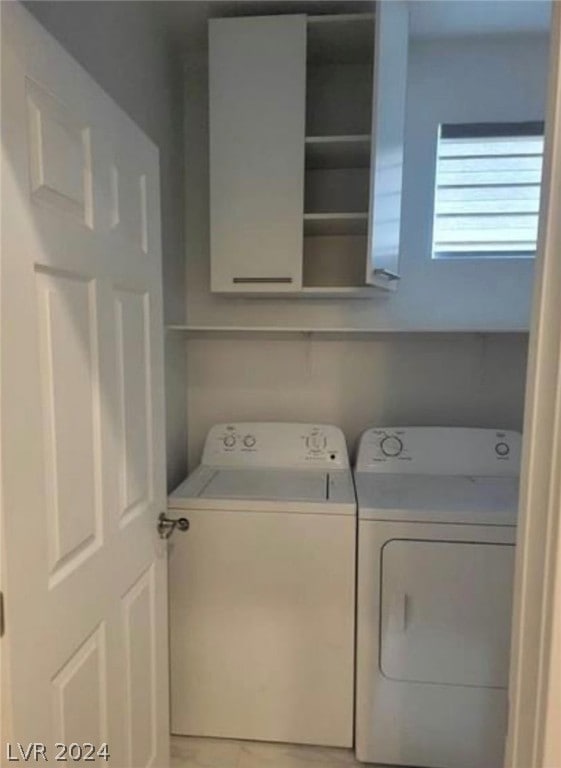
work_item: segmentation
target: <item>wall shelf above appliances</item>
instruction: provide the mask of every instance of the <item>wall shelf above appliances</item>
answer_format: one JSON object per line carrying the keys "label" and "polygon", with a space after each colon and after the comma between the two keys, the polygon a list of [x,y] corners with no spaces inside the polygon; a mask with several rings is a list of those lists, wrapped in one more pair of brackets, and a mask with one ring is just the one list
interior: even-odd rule
{"label": "wall shelf above appliances", "polygon": [[[476,330],[468,328],[440,329],[432,327],[406,328],[391,327],[379,329],[336,327],[313,328],[309,327],[263,326],[192,325],[168,325],[165,330],[169,333],[177,333],[184,334],[187,338],[213,336],[242,337],[255,336],[259,337],[268,336],[275,339],[295,336],[314,337],[327,339],[340,338],[350,338],[354,339],[380,337],[398,333],[401,338],[406,337],[416,338],[420,335],[433,335],[440,338],[447,336],[452,340],[456,340],[459,334],[484,338],[491,335],[523,337],[528,337],[528,330],[520,328],[493,328]],[[363,290],[370,290],[372,296],[373,288]]]}

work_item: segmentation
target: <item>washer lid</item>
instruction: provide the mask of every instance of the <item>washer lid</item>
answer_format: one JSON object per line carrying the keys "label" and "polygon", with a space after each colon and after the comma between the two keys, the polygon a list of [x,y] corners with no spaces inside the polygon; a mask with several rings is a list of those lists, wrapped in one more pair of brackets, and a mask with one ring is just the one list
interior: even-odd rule
{"label": "washer lid", "polygon": [[244,468],[216,467],[200,465],[169,497],[169,508],[184,509],[207,509],[235,511],[256,511],[261,512],[274,511],[323,514],[356,514],[356,501],[351,470],[336,470],[332,471],[259,468]]}
{"label": "washer lid", "polygon": [[518,505],[518,477],[476,477],[472,476],[375,474],[368,472],[356,472],[355,479],[360,519],[420,522],[516,526]]}
{"label": "washer lid", "polygon": [[227,499],[258,499],[280,501],[324,502],[328,499],[328,473],[323,471],[310,471],[263,469],[239,469],[221,468],[216,471],[198,496],[202,498]]}

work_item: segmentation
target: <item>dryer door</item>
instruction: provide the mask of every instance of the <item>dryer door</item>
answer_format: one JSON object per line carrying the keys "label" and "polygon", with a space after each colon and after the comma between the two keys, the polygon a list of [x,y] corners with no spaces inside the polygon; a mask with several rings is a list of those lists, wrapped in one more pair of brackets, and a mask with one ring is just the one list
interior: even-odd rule
{"label": "dryer door", "polygon": [[513,545],[435,541],[389,540],[382,549],[381,625],[380,666],[384,676],[396,680],[472,686],[507,687],[508,674],[514,552]]}

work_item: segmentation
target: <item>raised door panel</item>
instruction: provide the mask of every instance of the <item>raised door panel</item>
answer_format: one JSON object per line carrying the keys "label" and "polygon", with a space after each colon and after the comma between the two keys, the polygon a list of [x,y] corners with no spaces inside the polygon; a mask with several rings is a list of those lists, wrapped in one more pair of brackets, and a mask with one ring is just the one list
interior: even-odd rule
{"label": "raised door panel", "polygon": [[221,19],[210,21],[209,81],[210,101],[211,289],[216,292],[277,292],[298,290],[302,283],[303,219],[306,65],[306,16],[295,16]]}
{"label": "raised door panel", "polygon": [[151,376],[150,319],[149,294],[122,289],[114,292],[115,332],[117,363],[117,378],[119,397],[120,444],[119,489],[119,509],[121,525],[126,525],[131,519],[147,509],[153,499],[153,472]]}
{"label": "raised door panel", "polygon": [[155,604],[155,577],[154,568],[150,567],[137,581],[125,595],[122,601],[122,610],[125,641],[126,695],[127,765],[133,768],[145,768],[153,764],[156,752],[157,732],[156,698],[156,670],[155,641],[157,633],[155,623],[156,617]]}
{"label": "raised door panel", "polygon": [[102,545],[100,416],[95,281],[83,276],[36,267],[41,385],[43,411],[45,502],[49,548],[50,588],[66,577]]}
{"label": "raised door panel", "polygon": [[137,174],[115,162],[110,166],[110,184],[111,188],[110,207],[110,226],[112,232],[125,238],[129,245],[144,252],[148,253],[147,192],[147,174]]}
{"label": "raised door panel", "polygon": [[507,687],[514,562],[514,545],[433,541],[391,540],[382,549],[382,560],[380,665],[383,675],[394,680],[449,685]]}
{"label": "raised door panel", "polygon": [[105,625],[101,623],[92,634],[71,656],[52,680],[55,729],[59,741],[68,746],[73,743],[79,744],[90,743],[99,749],[107,742],[107,684],[105,630]]}
{"label": "raised door panel", "polygon": [[91,129],[77,118],[68,107],[28,77],[26,84],[31,194],[34,202],[48,205],[71,214],[88,227],[93,228],[92,158],[91,153]]}
{"label": "raised door panel", "polygon": [[404,140],[408,50],[408,11],[405,3],[400,0],[394,2],[378,2],[375,25],[374,90],[372,128],[370,210],[368,244],[366,267],[366,282],[393,291],[399,282],[399,260]]}

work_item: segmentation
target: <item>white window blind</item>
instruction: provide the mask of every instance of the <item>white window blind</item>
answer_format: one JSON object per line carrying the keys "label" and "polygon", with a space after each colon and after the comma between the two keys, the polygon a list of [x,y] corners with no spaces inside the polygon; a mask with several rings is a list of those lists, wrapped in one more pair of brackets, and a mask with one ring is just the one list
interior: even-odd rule
{"label": "white window blind", "polygon": [[439,131],[433,233],[433,258],[474,257],[528,257],[534,255],[536,248],[543,149],[543,123],[527,123],[441,125]]}

